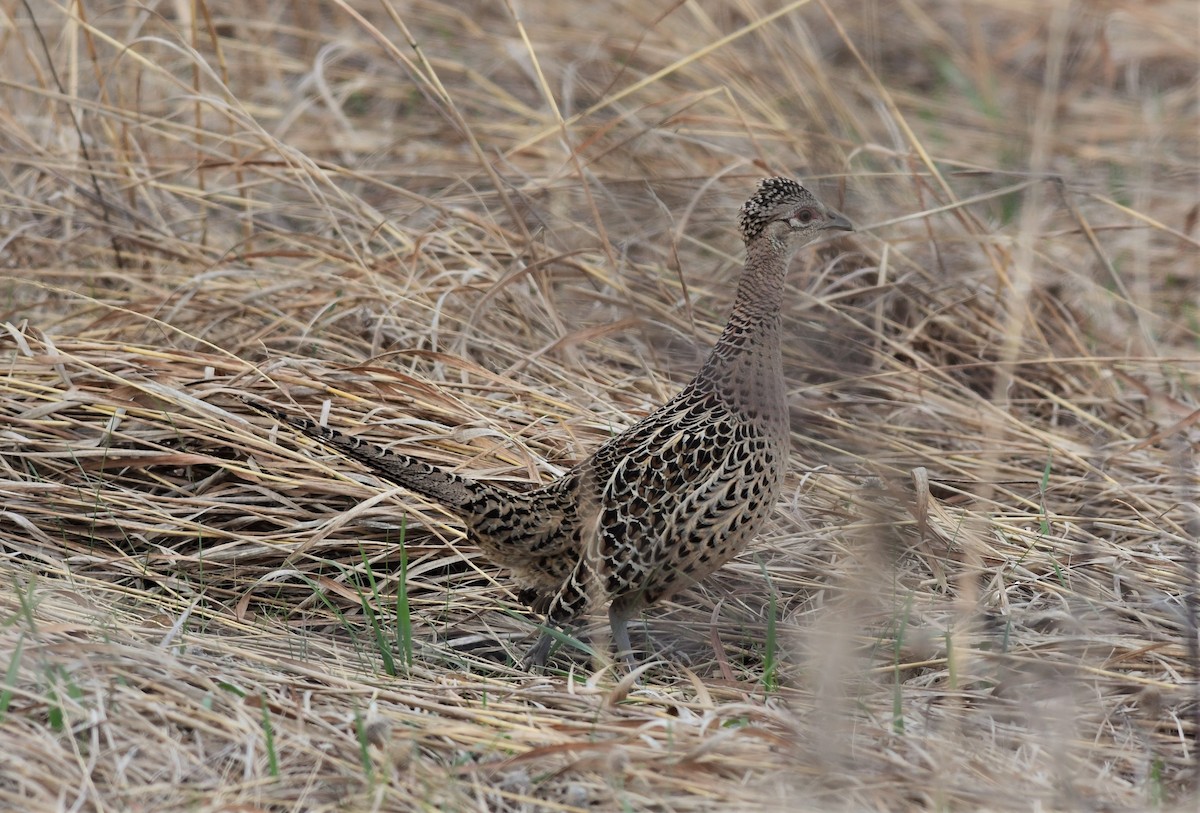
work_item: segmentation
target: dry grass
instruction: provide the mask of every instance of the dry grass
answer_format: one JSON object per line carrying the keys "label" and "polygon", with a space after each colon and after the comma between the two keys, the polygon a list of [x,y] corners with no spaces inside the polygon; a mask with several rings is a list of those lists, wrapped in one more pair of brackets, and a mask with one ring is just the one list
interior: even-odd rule
{"label": "dry grass", "polygon": [[[426,810],[1194,810],[1200,721],[1196,615],[1200,340],[1195,3],[1186,2],[773,3],[737,0],[658,4],[282,2],[0,4],[0,261],[3,265],[0,492],[0,808],[27,810],[421,809]],[[512,666],[534,629],[502,575],[463,545],[452,517],[249,415],[231,395],[248,392],[329,421],[477,476],[518,484],[550,478],[686,381],[720,326],[739,264],[732,214],[760,175],[797,173],[862,229],[797,261],[788,311],[795,450],[787,501],[760,542],[710,581],[644,616],[653,645],[688,657],[654,664],[637,686],[569,647],[538,677]]]}

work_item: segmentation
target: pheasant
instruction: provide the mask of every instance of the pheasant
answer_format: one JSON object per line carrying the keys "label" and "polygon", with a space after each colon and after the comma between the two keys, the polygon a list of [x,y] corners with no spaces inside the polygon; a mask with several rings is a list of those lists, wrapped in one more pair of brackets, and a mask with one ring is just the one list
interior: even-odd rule
{"label": "pheasant", "polygon": [[[441,504],[465,522],[467,535],[488,559],[511,572],[523,601],[545,617],[547,628],[572,628],[586,613],[607,603],[611,633],[619,654],[633,663],[627,622],[644,608],[711,574],[744,548],[763,525],[779,496],[789,451],[789,424],[781,357],[781,311],[787,267],[795,251],[831,231],[853,231],[851,223],[790,178],[765,178],[739,211],[738,224],[747,252],[729,321],[695,377],[671,400],[612,439],[559,479],[526,493],[515,493],[438,468],[407,455],[388,451],[327,427],[248,400],[247,404],[361,463],[382,478]],[[544,631],[524,660],[525,666],[544,665],[555,636]]]}

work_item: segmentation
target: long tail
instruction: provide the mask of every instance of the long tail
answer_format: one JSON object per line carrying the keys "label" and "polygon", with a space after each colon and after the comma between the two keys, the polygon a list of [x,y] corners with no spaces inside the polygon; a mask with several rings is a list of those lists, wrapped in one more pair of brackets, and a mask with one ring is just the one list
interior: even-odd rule
{"label": "long tail", "polygon": [[466,519],[475,518],[499,501],[511,500],[512,496],[487,484],[449,472],[404,454],[392,452],[306,419],[295,417],[273,406],[238,396],[241,400],[254,410],[278,420],[306,436],[310,437],[362,464],[386,480],[440,503]]}

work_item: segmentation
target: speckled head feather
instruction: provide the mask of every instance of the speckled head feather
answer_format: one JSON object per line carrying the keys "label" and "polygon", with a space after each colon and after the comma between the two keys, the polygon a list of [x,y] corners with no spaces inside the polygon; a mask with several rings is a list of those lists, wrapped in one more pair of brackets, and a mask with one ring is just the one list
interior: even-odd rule
{"label": "speckled head feather", "polygon": [[749,242],[760,234],[781,205],[797,205],[815,200],[810,193],[796,181],[783,177],[770,177],[761,181],[754,195],[746,201],[739,211],[738,224],[744,241]]}

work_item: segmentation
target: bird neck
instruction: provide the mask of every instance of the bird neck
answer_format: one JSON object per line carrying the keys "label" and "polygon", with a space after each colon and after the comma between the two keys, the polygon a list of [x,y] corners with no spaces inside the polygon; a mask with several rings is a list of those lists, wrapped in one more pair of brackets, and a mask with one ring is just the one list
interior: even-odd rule
{"label": "bird neck", "polygon": [[767,237],[749,242],[744,271],[739,281],[733,309],[722,333],[704,365],[702,375],[721,385],[717,388],[729,393],[738,406],[759,412],[765,408],[770,411],[785,410],[780,340],[781,328],[781,310],[786,269],[790,256],[783,246]]}
{"label": "bird neck", "polygon": [[781,323],[781,309],[788,256],[784,248],[773,240],[765,238],[751,241],[747,248],[747,255],[744,270],[738,284],[733,308],[717,346],[726,350],[730,356],[744,353],[762,353],[764,346],[778,346]]}
{"label": "bird neck", "polygon": [[733,308],[728,325],[741,330],[760,331],[764,329],[778,330],[789,254],[784,246],[769,238],[762,238],[749,242],[744,270],[738,284]]}

